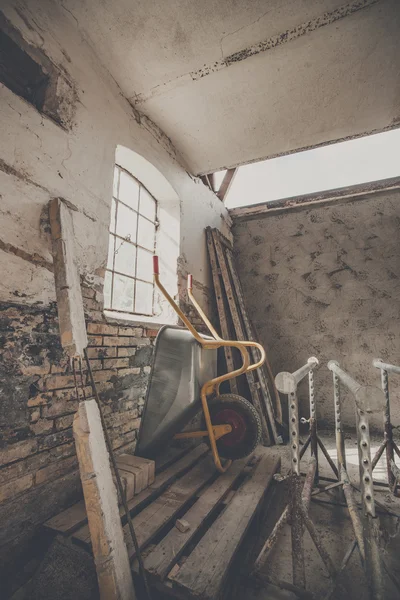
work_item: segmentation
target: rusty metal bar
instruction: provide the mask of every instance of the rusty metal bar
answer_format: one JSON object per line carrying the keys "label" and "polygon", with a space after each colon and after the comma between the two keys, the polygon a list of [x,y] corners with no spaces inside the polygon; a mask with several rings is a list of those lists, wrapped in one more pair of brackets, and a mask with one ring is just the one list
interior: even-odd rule
{"label": "rusty metal bar", "polygon": [[343,483],[343,490],[350,517],[362,560],[364,562],[365,556],[363,532],[363,528],[358,508],[357,503],[354,497],[353,491],[347,472],[342,465],[341,472],[341,479]]}
{"label": "rusty metal bar", "polygon": [[285,509],[276,523],[271,533],[264,544],[255,562],[254,567],[254,571],[258,572],[266,561],[271,551],[275,545],[278,539],[278,537],[283,527],[287,523],[290,513],[288,504]]}
{"label": "rusty metal bar", "polygon": [[291,529],[292,559],[293,583],[296,587],[305,589],[306,585],[305,570],[304,544],[303,535],[303,518],[302,481],[300,475],[294,472],[291,476],[290,495],[291,493],[290,504]]}

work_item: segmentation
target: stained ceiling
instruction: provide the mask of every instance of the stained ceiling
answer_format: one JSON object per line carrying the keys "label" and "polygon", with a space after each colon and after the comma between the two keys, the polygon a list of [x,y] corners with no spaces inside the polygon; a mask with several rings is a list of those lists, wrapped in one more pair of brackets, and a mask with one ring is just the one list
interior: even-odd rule
{"label": "stained ceiling", "polygon": [[400,125],[400,5],[398,0],[356,0],[345,3],[341,0],[129,0],[99,1],[63,0],[63,6],[75,17],[80,28],[133,106],[157,124],[171,140],[189,169],[197,175],[349,137]]}

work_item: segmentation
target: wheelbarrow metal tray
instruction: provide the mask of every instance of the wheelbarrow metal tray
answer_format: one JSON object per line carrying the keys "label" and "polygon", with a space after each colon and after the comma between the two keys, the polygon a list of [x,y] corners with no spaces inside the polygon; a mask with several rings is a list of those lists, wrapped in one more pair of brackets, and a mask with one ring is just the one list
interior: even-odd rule
{"label": "wheelbarrow metal tray", "polygon": [[[156,339],[152,366],[135,454],[145,457],[152,458],[161,452],[164,445],[190,421],[201,408],[201,402],[200,393],[202,385],[216,376],[217,372],[217,349],[204,349],[187,329],[166,325],[160,329]],[[213,339],[206,336],[201,336],[205,339]]]}

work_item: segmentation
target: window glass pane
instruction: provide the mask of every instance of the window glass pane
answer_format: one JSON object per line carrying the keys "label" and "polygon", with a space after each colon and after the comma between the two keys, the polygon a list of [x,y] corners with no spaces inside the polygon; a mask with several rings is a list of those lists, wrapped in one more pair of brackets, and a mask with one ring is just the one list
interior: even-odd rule
{"label": "window glass pane", "polygon": [[131,241],[136,242],[136,236],[137,214],[120,203],[118,203],[117,216],[117,224],[116,233],[124,238],[128,237]]}
{"label": "window glass pane", "polygon": [[155,225],[146,219],[141,216],[139,216],[138,234],[138,238],[137,243],[142,246],[149,249],[149,250],[154,251],[155,237]]}
{"label": "window glass pane", "polygon": [[108,253],[107,268],[109,269],[113,269],[114,250],[115,238],[112,234],[109,234],[109,244]]}
{"label": "window glass pane", "polygon": [[115,232],[116,216],[116,202],[114,198],[112,199],[111,208],[110,228],[110,231],[114,233]]}
{"label": "window glass pane", "polygon": [[139,212],[148,218],[153,221],[155,220],[156,206],[155,200],[152,197],[143,186],[141,186],[140,193],[140,201]]}
{"label": "window glass pane", "polygon": [[114,270],[121,273],[133,276],[135,276],[136,248],[135,246],[128,242],[117,238],[117,249],[115,255]]}
{"label": "window glass pane", "polygon": [[118,192],[119,174],[119,170],[117,166],[115,166],[114,170],[113,189],[113,195],[114,197],[118,197]]}
{"label": "window glass pane", "polygon": [[153,253],[149,252],[139,247],[137,249],[137,267],[136,278],[151,282],[153,281],[153,263],[152,261]]}
{"label": "window glass pane", "polygon": [[147,314],[151,315],[153,312],[153,285],[151,284],[141,282],[137,280],[136,283],[136,291],[135,308],[135,312],[142,314]]}
{"label": "window glass pane", "polygon": [[128,205],[132,208],[137,210],[138,206],[139,186],[138,182],[129,175],[123,171],[120,172],[119,189],[119,194],[118,198],[123,202]]}
{"label": "window glass pane", "polygon": [[104,297],[104,308],[110,308],[111,306],[111,292],[112,274],[110,271],[106,271],[104,285],[104,291],[103,289]]}
{"label": "window glass pane", "polygon": [[112,298],[112,308],[118,310],[128,311],[133,312],[134,284],[134,280],[114,273],[113,297]]}

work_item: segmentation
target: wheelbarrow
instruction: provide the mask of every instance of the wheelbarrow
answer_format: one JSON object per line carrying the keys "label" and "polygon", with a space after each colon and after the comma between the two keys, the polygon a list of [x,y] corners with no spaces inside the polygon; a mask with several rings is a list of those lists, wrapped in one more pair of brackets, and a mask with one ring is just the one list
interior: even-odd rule
{"label": "wheelbarrow", "polygon": [[[251,453],[261,440],[261,423],[258,413],[248,400],[236,394],[220,394],[220,387],[222,383],[261,366],[265,359],[265,351],[260,344],[250,341],[222,340],[195,299],[192,292],[192,276],[188,275],[188,297],[212,336],[205,336],[197,331],[160,282],[158,256],[153,256],[154,282],[187,328],[167,325],[161,328],[156,338],[153,361],[135,454],[153,459],[170,439],[205,438],[211,449],[216,468],[222,473],[228,469],[233,460],[245,457]],[[242,360],[241,367],[229,373],[217,376],[217,350],[222,347],[230,347],[239,349]],[[181,431],[202,409],[201,430]],[[256,347],[260,353],[260,360],[251,365],[247,347]],[[226,459],[223,465],[221,459]]]}

